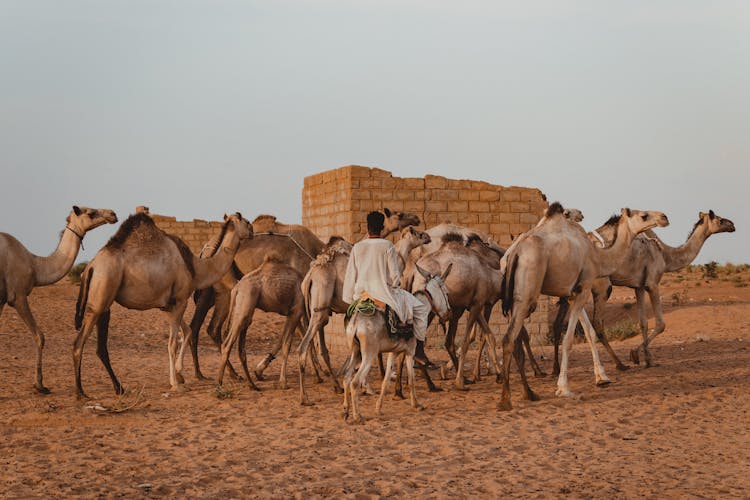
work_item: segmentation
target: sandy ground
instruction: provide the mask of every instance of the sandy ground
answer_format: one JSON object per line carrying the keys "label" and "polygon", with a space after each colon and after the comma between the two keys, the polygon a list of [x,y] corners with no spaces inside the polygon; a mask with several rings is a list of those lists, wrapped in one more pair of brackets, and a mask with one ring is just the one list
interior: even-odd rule
{"label": "sandy ground", "polygon": [[[89,339],[84,356],[83,383],[92,400],[79,401],[74,398],[71,347],[74,336],[73,313],[77,288],[67,282],[34,291],[31,306],[47,336],[45,382],[54,392],[46,397],[33,393],[34,343],[13,309],[6,307],[0,322],[0,495],[7,497],[75,496],[80,497],[349,497],[404,496],[449,497],[484,496],[602,498],[657,498],[750,497],[750,289],[728,279],[705,281],[696,274],[668,277],[664,290],[667,331],[652,345],[657,367],[617,372],[601,348],[612,386],[596,389],[587,345],[577,344],[572,358],[571,387],[577,396],[566,400],[554,397],[555,379],[530,379],[543,400],[533,403],[521,400],[517,374],[512,379],[514,411],[498,413],[499,388],[489,376],[466,392],[451,390],[451,381],[437,381],[447,391],[429,394],[418,379],[418,396],[425,409],[416,413],[405,401],[386,400],[382,417],[375,417],[373,397],[362,397],[365,425],[346,425],[341,418],[341,398],[326,384],[310,386],[313,407],[298,406],[296,361],[290,364],[290,391],[275,388],[279,365],[272,364],[258,394],[236,382],[228,383],[232,398],[218,399],[212,382],[196,382],[189,362],[185,371],[189,393],[169,392],[166,345],[166,321],[159,311],[137,312],[113,308],[109,348],[116,373],[131,392],[126,401],[142,388],[145,400],[137,407],[118,414],[96,414],[85,405],[117,405],[108,377],[95,354],[96,339]],[[257,319],[248,337],[251,362],[258,362],[281,323],[270,315]],[[631,291],[618,289],[606,312],[610,322],[635,315]],[[215,375],[219,355],[204,339],[201,346],[204,373]],[[613,344],[624,361],[636,338]],[[551,347],[539,349],[549,371]],[[445,360],[445,353],[438,351],[432,357]]]}

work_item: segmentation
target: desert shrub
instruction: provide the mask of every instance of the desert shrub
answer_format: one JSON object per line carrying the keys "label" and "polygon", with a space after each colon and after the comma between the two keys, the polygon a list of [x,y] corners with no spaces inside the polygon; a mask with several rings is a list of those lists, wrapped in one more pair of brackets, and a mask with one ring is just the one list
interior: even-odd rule
{"label": "desert shrub", "polygon": [[703,265],[703,276],[707,278],[718,278],[718,269],[719,265],[715,260],[710,262]]}
{"label": "desert shrub", "polygon": [[88,264],[88,262],[81,262],[74,265],[68,273],[68,277],[73,284],[79,284],[81,280],[81,274],[85,268]]}
{"label": "desert shrub", "polygon": [[624,319],[605,329],[605,334],[608,340],[623,340],[634,336],[639,333],[638,325],[633,321],[629,319]]}
{"label": "desert shrub", "polygon": [[688,300],[688,292],[687,287],[680,292],[677,292],[673,293],[671,297],[673,302],[672,306],[673,305],[679,305],[687,302]]}
{"label": "desert shrub", "polygon": [[232,399],[235,394],[234,388],[226,387],[221,385],[217,385],[214,389],[214,395],[218,400]]}

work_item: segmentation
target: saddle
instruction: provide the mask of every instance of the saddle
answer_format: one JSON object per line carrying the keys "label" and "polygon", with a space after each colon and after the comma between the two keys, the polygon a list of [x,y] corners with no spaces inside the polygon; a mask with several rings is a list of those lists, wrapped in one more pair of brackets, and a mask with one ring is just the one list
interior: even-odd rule
{"label": "saddle", "polygon": [[393,340],[407,340],[414,336],[413,325],[409,323],[402,323],[396,312],[387,304],[372,297],[365,291],[357,301],[350,305],[346,315],[347,319],[354,315],[354,313],[360,313],[369,316],[374,315],[376,311],[384,312],[386,326],[389,336]]}

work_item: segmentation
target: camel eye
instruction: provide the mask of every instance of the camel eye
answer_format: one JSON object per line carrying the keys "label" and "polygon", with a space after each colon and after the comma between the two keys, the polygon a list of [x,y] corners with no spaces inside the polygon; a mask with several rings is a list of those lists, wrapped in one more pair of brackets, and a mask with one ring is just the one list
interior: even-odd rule
{"label": "camel eye", "polygon": [[642,220],[646,221],[649,217],[649,215],[648,214],[644,214],[643,216],[642,214]]}

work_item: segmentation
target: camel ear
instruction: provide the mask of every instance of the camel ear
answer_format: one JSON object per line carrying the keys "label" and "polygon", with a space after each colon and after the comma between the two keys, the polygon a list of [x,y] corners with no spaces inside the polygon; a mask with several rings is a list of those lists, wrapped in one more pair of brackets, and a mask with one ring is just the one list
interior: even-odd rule
{"label": "camel ear", "polygon": [[419,273],[423,276],[425,280],[429,280],[431,276],[427,271],[423,269],[418,265],[415,264],[415,266]]}
{"label": "camel ear", "polygon": [[76,216],[80,216],[82,212],[80,208],[76,205],[75,204],[72,208]]}
{"label": "camel ear", "polygon": [[236,212],[236,215],[239,220],[243,220],[241,219],[243,218],[240,212]]}
{"label": "camel ear", "polygon": [[226,214],[224,214],[223,219],[225,221],[229,220],[228,219],[228,215]]}
{"label": "camel ear", "polygon": [[383,211],[386,216],[387,217],[391,217],[392,213],[387,207],[384,207]]}
{"label": "camel ear", "polygon": [[709,210],[709,214],[708,214],[710,219],[714,219],[715,218],[715,214],[713,210]]}
{"label": "camel ear", "polygon": [[445,281],[447,277],[450,273],[452,269],[453,263],[450,263],[443,274],[441,276],[441,280]]}

